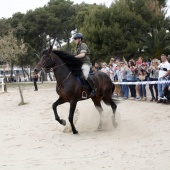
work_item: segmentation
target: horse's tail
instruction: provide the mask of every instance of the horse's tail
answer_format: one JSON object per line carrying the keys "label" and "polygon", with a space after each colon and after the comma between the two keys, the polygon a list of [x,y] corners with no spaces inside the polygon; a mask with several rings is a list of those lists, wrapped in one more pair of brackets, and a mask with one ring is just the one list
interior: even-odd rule
{"label": "horse's tail", "polygon": [[[110,105],[110,99],[115,103],[119,103],[120,101],[120,100],[112,98],[112,95],[114,91],[115,87],[115,86],[116,85],[112,84],[111,94],[109,91],[110,96],[106,96],[108,97],[104,96],[102,100],[103,100],[103,101],[106,105]],[[110,97],[110,98],[109,99],[109,97]]]}
{"label": "horse's tail", "polygon": [[113,82],[112,85],[112,95],[114,91],[115,90],[115,86]]}

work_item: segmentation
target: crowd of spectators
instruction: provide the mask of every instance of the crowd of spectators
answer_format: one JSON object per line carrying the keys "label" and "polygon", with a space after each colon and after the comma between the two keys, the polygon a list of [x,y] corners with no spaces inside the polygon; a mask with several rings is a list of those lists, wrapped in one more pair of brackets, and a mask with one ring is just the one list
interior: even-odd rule
{"label": "crowd of spectators", "polygon": [[[113,95],[113,97],[120,97],[126,100],[127,99],[142,101],[146,101],[148,95],[146,89],[146,85],[145,83],[141,84],[140,82],[144,82],[149,81],[158,81],[160,82],[158,83],[153,83],[155,82],[150,83],[148,82],[149,86],[150,95],[149,96],[151,95],[150,102],[156,101],[158,103],[165,103],[169,100],[170,102],[170,83],[163,83],[167,80],[170,80],[170,56],[167,57],[167,56],[163,54],[160,56],[160,60],[156,59],[151,59],[148,61],[143,61],[145,60],[141,57],[137,57],[139,58],[137,60],[131,59],[127,62],[124,56],[122,60],[113,58],[111,58],[109,63],[104,62],[100,63],[96,62],[94,66],[93,65],[91,71],[93,72],[97,71],[101,71],[107,74],[115,85],[115,89]],[[136,85],[132,83],[137,82]],[[131,83],[126,83],[128,82],[133,82]],[[162,83],[160,83],[161,80]],[[114,83],[117,82],[119,83]]]}

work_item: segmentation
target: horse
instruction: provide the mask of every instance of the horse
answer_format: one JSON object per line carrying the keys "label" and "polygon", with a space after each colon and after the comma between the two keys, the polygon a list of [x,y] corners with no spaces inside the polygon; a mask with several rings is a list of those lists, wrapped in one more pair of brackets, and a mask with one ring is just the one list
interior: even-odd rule
{"label": "horse", "polygon": [[[90,94],[91,90],[90,86],[86,83],[82,83],[84,79],[80,79],[82,72],[81,68],[82,64],[82,60],[74,57],[74,55],[69,54],[63,51],[57,50],[53,50],[51,46],[49,49],[44,51],[39,61],[35,67],[34,72],[36,74],[42,69],[48,70],[52,69],[54,73],[57,82],[56,85],[56,91],[60,97],[52,104],[52,108],[55,116],[55,120],[59,122],[60,124],[64,126],[66,125],[66,121],[60,118],[57,112],[57,106],[65,103],[66,102],[70,102],[69,118],[68,118],[71,125],[72,131],[74,135],[78,133],[73,122],[74,114],[76,108],[77,102],[83,100],[88,99]],[[94,83],[96,88],[96,92],[95,96],[91,97],[94,104],[100,115],[100,122],[98,128],[99,130],[102,127],[101,116],[103,109],[101,105],[101,101],[104,101],[105,104],[111,106],[113,114],[112,119],[113,126],[116,127],[117,125],[115,114],[117,106],[115,102],[112,98],[112,94],[114,90],[114,85],[108,75],[98,70],[94,75],[90,75]],[[85,97],[82,96],[85,94]]]}

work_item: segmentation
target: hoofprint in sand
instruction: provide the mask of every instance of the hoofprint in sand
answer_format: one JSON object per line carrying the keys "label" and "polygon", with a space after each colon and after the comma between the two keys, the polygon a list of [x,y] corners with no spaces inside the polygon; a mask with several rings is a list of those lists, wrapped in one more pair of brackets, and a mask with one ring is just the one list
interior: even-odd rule
{"label": "hoofprint in sand", "polygon": [[20,102],[20,96],[17,88],[8,88],[9,93],[0,93],[0,170],[57,170],[61,169],[66,170],[98,170],[102,169],[111,170],[170,170],[170,105],[158,104],[154,102],[149,102],[126,100],[118,104],[118,108],[116,114],[118,124],[117,128],[113,128],[111,120],[111,109],[103,104],[104,108],[103,119],[103,131],[96,131],[99,123],[99,115],[90,99],[78,103],[75,115],[76,126],[79,133],[78,135],[73,135],[72,132],[65,132],[69,130],[68,114],[69,110],[69,104],[64,104],[58,107],[59,116],[67,121],[66,128],[55,121],[52,109],[52,104],[58,97],[55,91],[55,85],[45,85],[39,88],[39,91],[33,91],[33,86],[22,87],[23,91],[24,99],[27,104],[22,106],[17,106]]}

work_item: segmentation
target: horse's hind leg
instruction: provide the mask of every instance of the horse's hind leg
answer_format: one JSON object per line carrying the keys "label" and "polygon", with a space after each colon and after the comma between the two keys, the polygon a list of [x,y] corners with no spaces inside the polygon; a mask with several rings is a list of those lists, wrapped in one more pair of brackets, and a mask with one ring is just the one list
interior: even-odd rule
{"label": "horse's hind leg", "polygon": [[118,124],[117,124],[115,115],[117,106],[111,98],[110,103],[111,107],[113,111],[112,122],[114,127],[117,127]]}
{"label": "horse's hind leg", "polygon": [[60,119],[60,117],[58,115],[57,110],[57,106],[62,104],[66,102],[60,97],[59,98],[56,102],[54,102],[52,106],[54,113],[55,117],[55,121],[56,120],[61,124],[65,126],[66,125],[66,121],[62,119]]}
{"label": "horse's hind leg", "polygon": [[102,115],[103,109],[101,105],[101,100],[98,100],[92,99],[96,108],[98,111],[100,115],[100,122],[98,128],[98,130],[101,130],[102,128],[102,121],[101,117]]}
{"label": "horse's hind leg", "polygon": [[114,127],[117,127],[116,117],[115,116],[117,105],[116,105],[111,97],[111,93],[110,95],[109,91],[106,91],[104,94],[103,100],[105,103],[110,105],[112,109],[113,112],[112,121]]}
{"label": "horse's hind leg", "polygon": [[69,121],[71,125],[73,133],[73,134],[77,134],[78,132],[75,127],[73,122],[74,114],[77,103],[78,102],[70,102],[70,108],[69,117]]}

